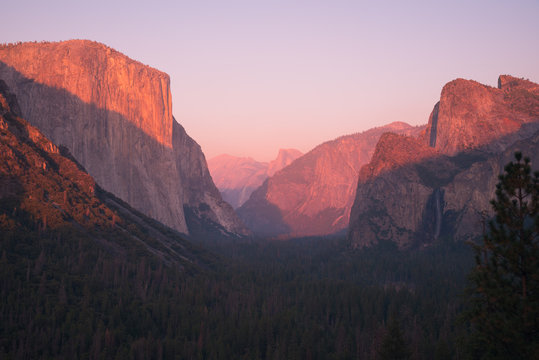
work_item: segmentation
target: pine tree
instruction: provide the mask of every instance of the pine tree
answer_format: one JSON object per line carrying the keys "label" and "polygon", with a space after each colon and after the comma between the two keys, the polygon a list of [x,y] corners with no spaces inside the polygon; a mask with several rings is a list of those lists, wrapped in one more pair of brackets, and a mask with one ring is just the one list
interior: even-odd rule
{"label": "pine tree", "polygon": [[474,245],[476,266],[470,275],[470,309],[466,316],[471,324],[471,334],[470,343],[472,351],[472,357],[480,359],[539,359],[539,216],[538,212],[539,172],[531,173],[530,160],[517,151],[515,157],[516,161],[506,165],[504,174],[500,175],[496,190],[496,197],[491,202],[496,217],[489,223],[489,228],[480,245]]}
{"label": "pine tree", "polygon": [[378,352],[378,359],[383,360],[404,360],[410,358],[411,354],[403,335],[398,320],[394,317],[389,323],[387,332],[382,341],[380,349]]}

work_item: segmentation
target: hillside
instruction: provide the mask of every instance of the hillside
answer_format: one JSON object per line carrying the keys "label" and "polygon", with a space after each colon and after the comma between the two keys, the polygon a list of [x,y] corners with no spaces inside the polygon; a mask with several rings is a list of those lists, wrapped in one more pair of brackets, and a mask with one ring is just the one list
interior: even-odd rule
{"label": "hillside", "polygon": [[245,204],[238,209],[238,215],[255,234],[274,237],[288,237],[335,234],[346,229],[357,185],[357,176],[361,167],[369,161],[379,138],[384,132],[394,132],[402,134],[418,135],[424,127],[413,127],[404,123],[396,122],[391,124],[352,135],[343,136],[318,146],[266,180],[251,196]]}

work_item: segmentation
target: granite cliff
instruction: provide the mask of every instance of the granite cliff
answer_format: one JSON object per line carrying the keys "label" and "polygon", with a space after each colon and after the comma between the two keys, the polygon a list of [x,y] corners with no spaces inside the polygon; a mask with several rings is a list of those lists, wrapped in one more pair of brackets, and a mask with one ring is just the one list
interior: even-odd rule
{"label": "granite cliff", "polygon": [[355,201],[351,211],[348,238],[354,247],[368,246],[381,240],[395,241],[401,248],[430,243],[444,237],[460,240],[469,239],[481,234],[481,223],[490,211],[489,201],[493,198],[497,177],[503,170],[504,165],[512,159],[512,153],[518,149],[531,158],[535,168],[539,160],[539,86],[529,81],[508,76],[500,76],[498,89],[486,86],[473,81],[458,79],[444,86],[440,100],[435,106],[425,132],[417,138],[401,137],[388,134],[382,136],[370,163],[361,168]]}
{"label": "granite cliff", "polygon": [[217,156],[208,160],[208,166],[214,182],[220,191],[224,199],[235,208],[237,208],[247,201],[252,192],[262,184],[266,178],[273,175],[278,171],[291,163],[303,154],[299,150],[293,149],[280,149],[277,158],[269,162],[260,162],[248,157],[237,157],[225,154]]}
{"label": "granite cliff", "polygon": [[463,151],[479,148],[488,152],[499,152],[524,135],[528,134],[536,128],[537,115],[539,111],[539,104],[537,100],[539,93],[539,87],[530,81],[519,79],[506,75],[501,75],[498,81],[498,88],[487,86],[471,80],[458,79],[450,82],[443,87],[440,100],[435,106],[430,116],[425,137],[427,143],[444,154],[453,155]]}
{"label": "granite cliff", "polygon": [[89,41],[73,40],[59,43],[26,43],[0,46],[0,75],[19,99],[21,110],[25,118],[59,146],[65,146],[105,190],[109,191],[142,212],[181,232],[196,235],[208,227],[222,234],[231,235],[248,233],[231,207],[223,201],[208,172],[204,155],[198,145],[173,118],[169,78],[166,74],[139,63],[104,45]]}
{"label": "granite cliff", "polygon": [[318,146],[269,178],[254,192],[246,203],[238,209],[238,215],[255,233],[264,236],[289,237],[333,234],[344,230],[347,226],[357,184],[357,175],[361,166],[369,161],[379,137],[384,133],[389,131],[416,136],[423,128],[413,127],[404,123],[396,122],[391,124],[356,134],[341,137]]}
{"label": "granite cliff", "polygon": [[[0,79],[0,232],[4,247],[12,257],[19,255],[30,256],[37,251],[43,253],[48,239],[54,239],[55,249],[66,243],[78,245],[79,255],[65,261],[72,264],[80,260],[81,247],[99,249],[121,261],[135,254],[139,259],[150,258],[169,266],[193,270],[199,264],[203,253],[181,237],[179,233],[145,216],[111,194],[101,189],[90,175],[86,173],[64,148],[57,147],[35,127],[22,119],[17,101],[4,82]],[[11,248],[9,244],[18,244]]]}
{"label": "granite cliff", "polygon": [[267,175],[270,177],[274,175],[274,174],[290,164],[299,157],[303,155],[299,150],[295,149],[279,149],[277,157],[273,160],[269,162],[267,171]]}

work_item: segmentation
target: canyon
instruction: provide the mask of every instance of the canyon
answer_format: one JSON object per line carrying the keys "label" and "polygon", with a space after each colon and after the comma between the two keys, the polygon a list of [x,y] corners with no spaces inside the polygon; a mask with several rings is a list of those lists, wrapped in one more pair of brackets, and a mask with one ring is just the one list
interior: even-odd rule
{"label": "canyon", "polygon": [[0,76],[19,100],[20,110],[25,119],[61,148],[65,147],[96,181],[102,187],[143,213],[185,234],[207,236],[208,232],[216,236],[245,236],[249,233],[228,203],[223,200],[208,171],[206,161],[200,147],[173,117],[169,75],[142,64],[102,44],[85,40],[73,40],[53,43],[23,43],[0,46]]}
{"label": "canyon", "polygon": [[519,150],[537,162],[539,125],[539,84],[507,75],[499,76],[498,87],[487,86],[472,80],[455,79],[444,86],[425,126],[413,126],[398,122],[328,141],[303,154],[296,149],[281,149],[276,159],[270,162],[258,162],[252,159],[221,155],[207,162],[200,147],[173,117],[169,75],[135,61],[103,44],[84,40],[72,40],[58,43],[20,43],[0,46],[0,77],[18,100],[14,110],[52,142],[59,152],[69,154],[103,190],[111,193],[145,215],[194,238],[239,238],[253,235],[275,239],[346,234],[352,247],[370,246],[381,241],[392,241],[402,248],[424,245],[450,237],[459,240],[468,240],[478,236],[482,224],[488,216],[497,178],[514,151]]}

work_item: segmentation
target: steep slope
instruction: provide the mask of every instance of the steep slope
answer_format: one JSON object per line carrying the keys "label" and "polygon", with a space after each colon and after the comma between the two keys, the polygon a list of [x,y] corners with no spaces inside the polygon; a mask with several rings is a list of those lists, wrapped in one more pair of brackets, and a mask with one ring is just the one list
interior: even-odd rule
{"label": "steep slope", "polygon": [[0,47],[0,75],[19,98],[22,113],[29,122],[37,127],[57,145],[66,147],[105,190],[109,191],[144,213],[183,233],[200,234],[203,229],[210,227],[223,234],[246,234],[245,229],[228,204],[223,201],[208,172],[204,156],[200,148],[173,118],[168,75],[139,63],[99,43],[74,40],[57,43],[25,43]]}
{"label": "steep slope", "polygon": [[481,233],[481,223],[490,210],[489,200],[493,197],[498,174],[502,172],[505,164],[512,159],[512,153],[518,149],[531,158],[534,164],[539,163],[539,93],[537,84],[507,76],[500,76],[498,90],[472,81],[458,79],[444,86],[439,103],[434,107],[424,136],[416,139],[387,136],[382,137],[370,162],[361,169],[355,201],[350,214],[349,239],[352,245],[358,247],[367,246],[382,240],[395,241],[401,248],[432,242],[444,236],[456,239],[469,239]]}
{"label": "steep slope", "polygon": [[245,157],[236,157],[226,154],[217,156],[208,160],[208,166],[214,182],[220,191],[224,199],[228,202],[235,208],[237,208],[247,201],[252,192],[261,185],[268,176],[271,176],[281,169],[288,165],[303,154],[299,150],[293,149],[280,149],[277,158],[268,163],[266,162],[259,162],[251,158]]}
{"label": "steep slope", "polygon": [[391,131],[403,134],[416,135],[424,128],[413,127],[404,123],[396,122],[391,124],[356,134],[341,137],[318,146],[266,180],[263,185],[254,192],[246,203],[238,210],[238,214],[242,219],[255,233],[266,236],[276,236],[287,237],[331,234],[341,231],[347,227],[351,208],[357,184],[357,175],[361,166],[369,161],[379,137],[386,132]]}
{"label": "steep slope", "polygon": [[194,268],[204,255],[182,238],[178,233],[143,215],[109,193],[103,191],[89,175],[74,161],[70,159],[66,149],[59,148],[50,141],[37,129],[21,118],[15,96],[9,92],[5,83],[0,79],[0,232],[5,250],[11,241],[18,241],[33,236],[43,239],[56,238],[59,246],[63,239],[90,242],[92,246],[124,260],[134,254],[177,268]]}
{"label": "steep slope", "polygon": [[[175,343],[179,323],[200,324],[200,314],[205,314],[195,295],[200,296],[200,283],[222,265],[219,259],[185,240],[179,233],[144,215],[104,190],[66,153],[67,148],[59,148],[19,116],[15,97],[7,93],[5,83],[0,80],[0,295],[2,302],[0,309],[0,358],[59,358],[72,359],[93,357],[98,358],[113,358],[125,356],[140,343],[158,344],[150,353],[157,354],[163,343]],[[190,357],[188,351],[172,349],[168,353]],[[186,349],[189,343],[181,332],[180,348]],[[161,340],[166,336],[171,340]]]}

